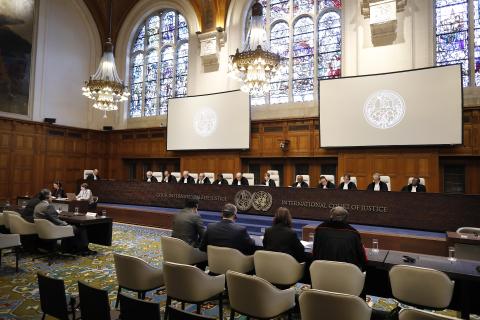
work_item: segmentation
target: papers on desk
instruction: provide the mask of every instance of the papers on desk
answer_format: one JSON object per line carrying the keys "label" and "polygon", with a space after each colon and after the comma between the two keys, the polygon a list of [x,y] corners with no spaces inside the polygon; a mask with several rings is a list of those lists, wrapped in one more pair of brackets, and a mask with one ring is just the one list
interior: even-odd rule
{"label": "papers on desk", "polygon": [[65,201],[69,199],[67,198],[55,198],[55,200]]}
{"label": "papers on desk", "polygon": [[301,240],[302,245],[306,248],[312,248],[313,246],[313,242]]}
{"label": "papers on desk", "polygon": [[95,212],[87,212],[85,215],[88,217],[96,217],[97,215],[97,213]]}

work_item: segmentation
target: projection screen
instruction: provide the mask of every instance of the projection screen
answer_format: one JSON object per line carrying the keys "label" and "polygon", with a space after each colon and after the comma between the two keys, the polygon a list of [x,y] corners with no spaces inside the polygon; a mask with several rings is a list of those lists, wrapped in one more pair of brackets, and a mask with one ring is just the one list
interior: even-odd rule
{"label": "projection screen", "polygon": [[230,92],[216,93],[212,94],[169,99],[168,106],[167,133],[167,150],[177,151],[184,150],[241,149],[248,149],[250,146],[250,100],[248,94],[240,91],[228,91]]}
{"label": "projection screen", "polygon": [[454,145],[462,143],[463,133],[462,113],[463,103],[461,69],[460,65],[446,66],[383,74],[342,78],[319,81],[320,143],[321,147],[337,147],[415,145]]}

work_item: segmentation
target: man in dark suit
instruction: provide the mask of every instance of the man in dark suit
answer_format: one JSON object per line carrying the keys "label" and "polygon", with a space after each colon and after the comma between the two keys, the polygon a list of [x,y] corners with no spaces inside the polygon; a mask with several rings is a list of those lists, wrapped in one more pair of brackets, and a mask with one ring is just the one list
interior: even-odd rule
{"label": "man in dark suit", "polygon": [[39,197],[40,197],[40,194],[37,195],[29,200],[26,205],[24,209],[21,214],[22,218],[31,223],[34,223],[34,210],[37,204],[41,201]]}
{"label": "man in dark suit", "polygon": [[380,179],[380,174],[378,173],[374,173],[373,176],[373,182],[368,185],[367,190],[368,191],[380,191],[387,192],[388,190],[388,185],[382,181]]}
{"label": "man in dark suit", "polygon": [[153,176],[153,172],[151,171],[147,171],[146,173],[146,177],[145,181],[148,182],[158,182],[158,180]]}
{"label": "man in dark suit", "polygon": [[304,181],[303,180],[303,176],[301,175],[297,175],[296,180],[291,186],[291,187],[302,188],[308,188],[308,184]]}
{"label": "man in dark suit", "polygon": [[321,189],[335,189],[335,186],[331,181],[327,180],[325,176],[321,176],[317,187]]}
{"label": "man in dark suit", "polygon": [[227,203],[222,210],[222,220],[218,222],[209,224],[207,228],[200,246],[200,250],[207,252],[207,246],[210,245],[233,248],[238,250],[246,255],[250,255],[254,253],[255,249],[255,243],[248,233],[246,227],[239,225],[235,223],[237,209],[233,204]]}
{"label": "man in dark suit", "polygon": [[401,191],[404,192],[426,192],[426,187],[422,184],[420,182],[420,178],[416,177],[413,177],[411,183],[404,187],[403,187]]}
{"label": "man in dark suit", "polygon": [[185,208],[175,215],[173,222],[172,233],[172,237],[180,239],[186,242],[194,247],[198,247],[204,235],[205,229],[203,222],[197,210],[198,208],[198,199],[187,199],[185,203]]}
{"label": "man in dark suit", "polygon": [[177,183],[177,181],[175,177],[171,175],[169,171],[165,169],[162,181],[162,183]]}
{"label": "man in dark suit", "polygon": [[195,184],[195,179],[189,175],[189,171],[183,171],[182,178],[180,178],[179,183],[182,184]]}
{"label": "man in dark suit", "polygon": [[362,244],[359,232],[347,223],[348,211],[342,207],[335,207],[330,212],[330,219],[322,223],[316,228],[315,233],[312,255],[314,260],[327,260],[351,263],[357,265],[361,270],[365,270],[367,260],[364,248]]}
{"label": "man in dark suit", "polygon": [[243,176],[240,172],[238,172],[232,182],[232,185],[236,186],[240,186],[240,185],[244,186],[248,186],[249,185],[248,180],[244,177]]}
{"label": "man in dark suit", "polygon": [[100,180],[102,178],[100,178],[98,169],[94,169],[93,172],[94,173],[89,174],[86,179],[88,181]]}
{"label": "man in dark suit", "polygon": [[228,185],[228,182],[225,178],[224,180],[223,174],[219,174],[221,173],[217,174],[217,179],[211,184],[218,185]]}
{"label": "man in dark suit", "polygon": [[204,173],[200,173],[198,177],[197,184],[211,184],[211,183],[208,177],[206,177]]}
{"label": "man in dark suit", "polygon": [[345,174],[343,177],[344,181],[340,183],[338,190],[357,190],[357,187],[355,183],[351,181],[351,177],[349,174]]}
{"label": "man in dark suit", "polygon": [[268,173],[265,173],[263,185],[272,187],[276,187],[276,184],[274,180],[270,179],[270,173],[266,172]]}

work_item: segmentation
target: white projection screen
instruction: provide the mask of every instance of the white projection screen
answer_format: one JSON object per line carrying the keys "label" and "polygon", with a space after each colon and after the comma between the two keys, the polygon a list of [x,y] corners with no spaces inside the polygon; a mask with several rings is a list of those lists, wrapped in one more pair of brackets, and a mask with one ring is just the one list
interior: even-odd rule
{"label": "white projection screen", "polygon": [[383,74],[341,78],[319,81],[319,88],[320,147],[393,146],[430,145],[456,145],[462,143],[463,133],[462,113],[463,103],[461,69],[460,64]]}
{"label": "white projection screen", "polygon": [[186,150],[209,150],[232,149],[249,149],[250,145],[250,100],[248,94],[240,91],[231,91],[227,92],[170,99],[168,103],[167,136],[167,150],[175,151]]}

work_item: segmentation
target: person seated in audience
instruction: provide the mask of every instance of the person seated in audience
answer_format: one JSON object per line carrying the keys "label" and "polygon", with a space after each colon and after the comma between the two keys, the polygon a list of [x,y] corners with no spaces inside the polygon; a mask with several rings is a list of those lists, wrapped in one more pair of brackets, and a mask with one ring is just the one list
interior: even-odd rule
{"label": "person seated in audience", "polygon": [[37,204],[41,201],[40,198],[40,193],[39,193],[28,201],[24,209],[22,210],[21,215],[23,218],[25,220],[31,223],[34,223],[34,210]]}
{"label": "person seated in audience", "polygon": [[200,173],[198,177],[197,184],[211,184],[211,182],[209,178],[205,176],[205,173]]}
{"label": "person seated in audience", "polygon": [[271,251],[282,252],[290,255],[295,258],[298,262],[302,262],[306,261],[305,249],[297,236],[296,232],[292,228],[292,218],[289,210],[284,207],[279,207],[276,212],[273,221],[273,226],[266,229],[263,240],[263,246],[265,250]]}
{"label": "person seated in audience", "polygon": [[[69,224],[59,218],[58,213],[55,209],[51,202],[52,198],[51,195],[51,191],[48,189],[42,189],[39,194],[39,203],[35,206],[34,211],[34,219],[46,219],[56,225],[61,226],[65,226]],[[83,254],[81,255],[89,255],[96,254],[96,252],[88,248],[88,236],[86,230],[81,227],[73,226],[74,235],[73,239],[69,238],[62,240],[62,247],[67,251]]]}
{"label": "person seated in audience", "polygon": [[384,182],[380,180],[380,174],[378,173],[374,173],[372,177],[373,177],[373,182],[368,185],[367,190],[368,191],[388,191],[388,185]]}
{"label": "person seated in audience", "polygon": [[343,182],[341,182],[338,189],[341,190],[357,190],[357,188],[356,184],[352,181],[351,182],[351,178],[350,174],[345,174],[343,177]]}
{"label": "person seated in audience", "polygon": [[230,203],[226,203],[222,211],[222,219],[218,222],[209,224],[204,234],[203,239],[199,248],[206,253],[208,245],[233,248],[238,250],[246,255],[250,255],[254,253],[255,249],[255,243],[248,233],[246,227],[236,224],[235,222],[237,218],[237,210],[236,206]]}
{"label": "person seated in audience", "polygon": [[304,181],[303,180],[303,176],[301,175],[297,175],[295,184],[294,182],[291,187],[302,188],[308,188],[308,184]]}
{"label": "person seated in audience", "polygon": [[146,173],[146,177],[145,181],[148,182],[158,182],[157,178],[153,176],[153,172],[151,171],[147,171]]}
{"label": "person seated in audience", "polygon": [[91,173],[87,176],[86,180],[89,181],[99,180],[101,179],[99,175],[99,170],[94,168],[93,173]]}
{"label": "person seated in audience", "polygon": [[65,192],[60,181],[56,181],[53,183],[52,196],[54,198],[65,198],[67,197]]}
{"label": "person seated in audience", "polygon": [[348,215],[348,211],[342,207],[335,207],[330,212],[330,219],[324,222],[317,227],[315,231],[314,241],[312,255],[314,260],[327,260],[351,263],[357,265],[361,270],[365,270],[367,260],[365,250],[362,244],[360,233],[347,223]]}
{"label": "person seated in audience", "polygon": [[172,237],[180,239],[195,247],[199,246],[205,232],[205,228],[202,219],[198,213],[198,199],[187,199],[185,203],[185,207],[178,213],[174,217],[172,231]]}
{"label": "person seated in audience", "polygon": [[195,179],[189,175],[189,171],[184,170],[182,176],[179,181],[180,184],[195,184]]}
{"label": "person seated in audience", "polygon": [[264,176],[264,180],[263,185],[272,187],[276,187],[276,184],[274,180],[270,179],[270,173],[266,172]]}
{"label": "person seated in audience", "polygon": [[325,176],[321,176],[318,184],[318,188],[325,189],[335,189],[335,186],[331,181],[327,180]]}
{"label": "person seated in audience", "polygon": [[217,178],[218,179],[214,180],[213,184],[216,185],[228,185],[228,181],[223,177],[223,174],[219,173],[218,175],[217,173]]}
{"label": "person seated in audience", "polygon": [[87,183],[83,183],[81,186],[80,192],[79,193],[76,197],[77,200],[82,201],[88,201],[89,206],[88,204],[89,209],[91,209],[95,207],[95,205],[92,191],[90,190],[88,185]]}
{"label": "person seated in audience", "polygon": [[243,176],[240,172],[238,172],[232,182],[232,185],[236,186],[240,186],[240,185],[244,186],[248,186],[249,185],[248,181],[249,180],[244,177]]}
{"label": "person seated in audience", "polygon": [[177,183],[177,181],[176,177],[172,176],[168,170],[165,170],[163,176],[162,182],[165,183]]}
{"label": "person seated in audience", "polygon": [[426,192],[426,187],[422,184],[420,182],[420,178],[416,177],[412,177],[412,182],[406,186],[403,187],[401,191],[404,192]]}

